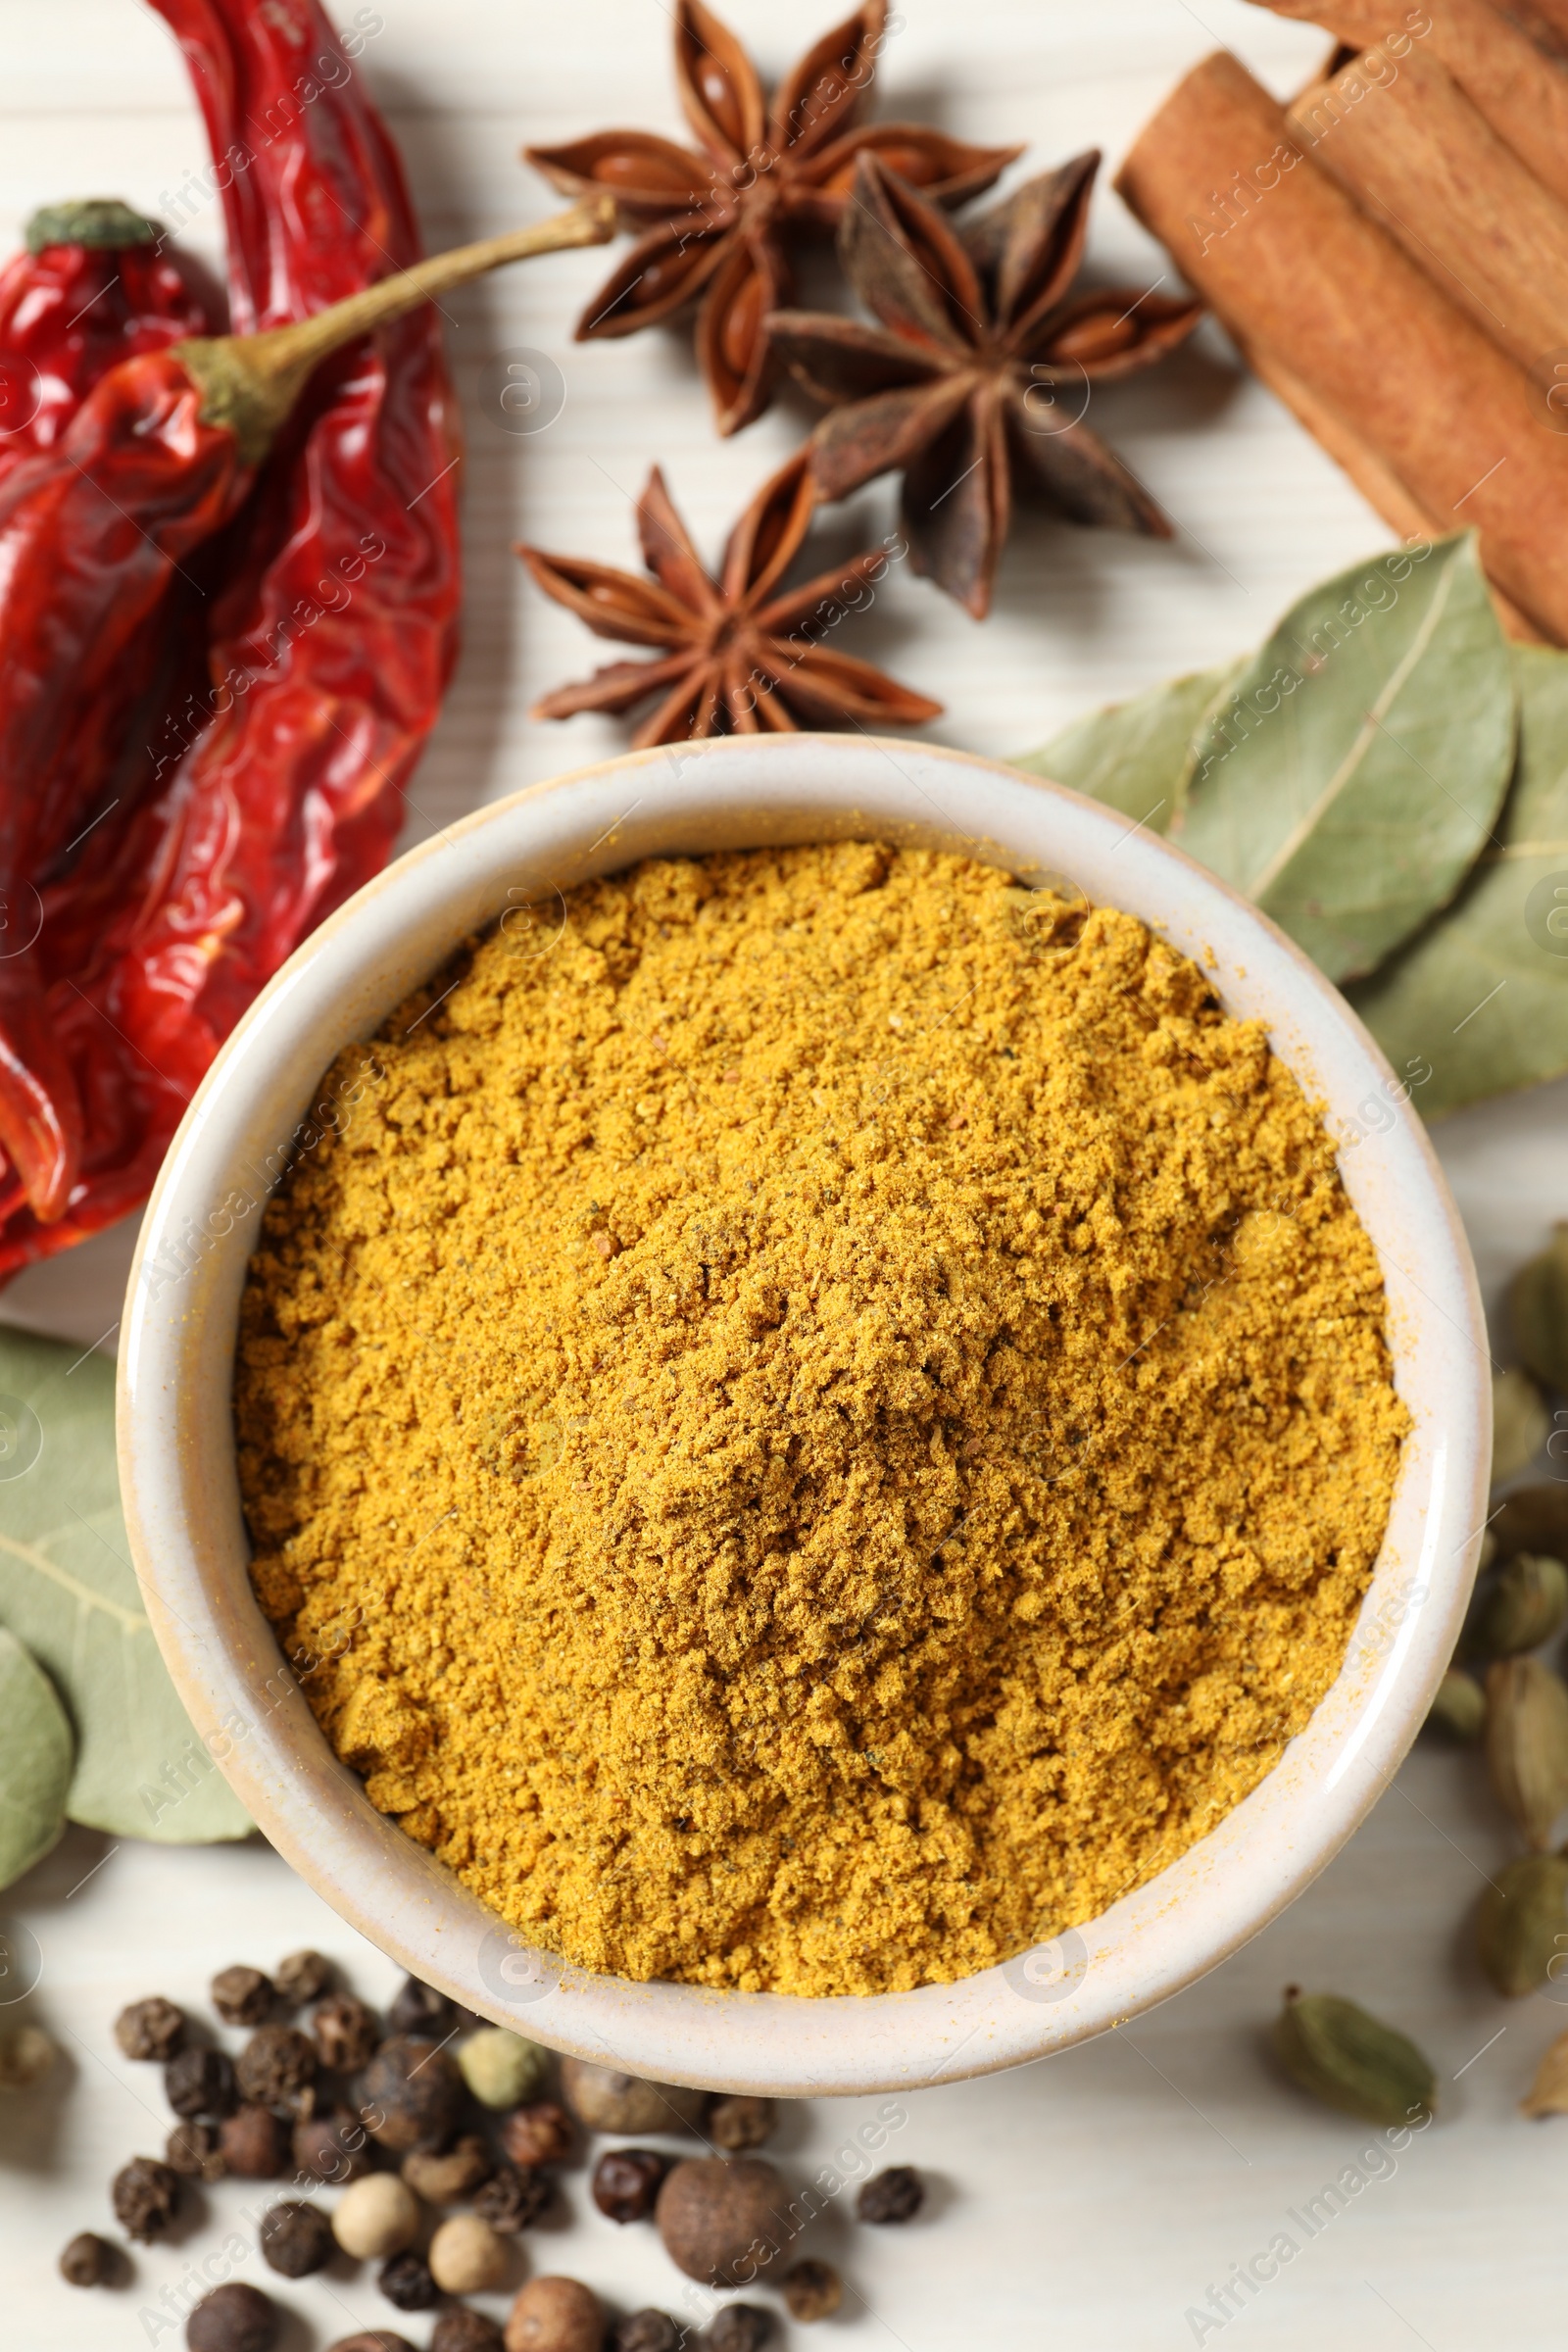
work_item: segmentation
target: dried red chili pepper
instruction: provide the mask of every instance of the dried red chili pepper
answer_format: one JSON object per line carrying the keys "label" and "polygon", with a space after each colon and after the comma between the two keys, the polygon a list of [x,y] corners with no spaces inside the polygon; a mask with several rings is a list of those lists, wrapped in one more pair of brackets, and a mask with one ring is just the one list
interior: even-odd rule
{"label": "dried red chili pepper", "polygon": [[119,200],[87,199],[48,206],[34,213],[25,229],[25,249],[0,270],[0,479],[26,458],[55,447],[81,401],[103,374],[122,361],[166,348],[177,340],[220,332],[226,322],[221,300],[200,266],[169,245],[158,225]]}
{"label": "dried red chili pepper", "polygon": [[[604,242],[612,229],[609,198],[524,230],[434,257],[310,318],[251,336],[193,339],[115,368],[91,392],[63,437],[57,459],[39,458],[0,487],[0,636],[9,656],[0,681],[0,893],[9,893],[48,862],[83,811],[71,801],[75,772],[61,768],[59,746],[74,708],[93,702],[185,558],[236,512],[279,429],[321,360],[433,296],[505,262],[567,245]],[[76,1087],[48,1014],[37,958],[27,952],[0,959],[0,1135],[39,1221],[53,1222],[68,1206],[80,1165],[82,1131]]]}

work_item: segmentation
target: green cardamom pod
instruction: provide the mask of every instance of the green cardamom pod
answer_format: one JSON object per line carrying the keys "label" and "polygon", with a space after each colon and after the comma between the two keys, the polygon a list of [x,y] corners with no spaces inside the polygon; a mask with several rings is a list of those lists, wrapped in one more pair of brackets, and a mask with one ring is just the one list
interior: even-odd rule
{"label": "green cardamom pod", "polygon": [[1287,2072],[1297,2083],[1330,2106],[1375,2124],[1394,2127],[1419,2122],[1435,2105],[1436,2080],[1433,2068],[1413,2042],[1349,2000],[1330,1994],[1303,1994],[1295,1986],[1287,1987],[1284,2010],[1274,2029],[1274,2046]]}
{"label": "green cardamom pod", "polygon": [[1553,1826],[1568,1803],[1568,1689],[1554,1672],[1533,1656],[1501,1659],[1489,1668],[1486,1685],[1487,1709],[1486,1755],[1494,1789],[1533,1848],[1543,1852],[1550,1845]]}
{"label": "green cardamom pod", "polygon": [[1491,1476],[1494,1484],[1509,1479],[1529,1466],[1545,1443],[1551,1427],[1547,1407],[1534,1380],[1522,1369],[1514,1368],[1493,1375],[1494,1431]]}
{"label": "green cardamom pod", "polygon": [[1483,1601],[1465,1644],[1466,1656],[1482,1659],[1505,1658],[1538,1648],[1557,1633],[1568,1616],[1568,1567],[1557,1559],[1541,1553],[1520,1552],[1500,1570]]}
{"label": "green cardamom pod", "polygon": [[1487,1707],[1482,1688],[1471,1675],[1458,1668],[1449,1668],[1445,1675],[1432,1701],[1426,1720],[1427,1727],[1446,1734],[1451,1739],[1467,1744],[1479,1740],[1485,1726]]}
{"label": "green cardamom pod", "polygon": [[1546,1983],[1554,1962],[1561,1962],[1557,1976],[1568,1972],[1568,1858],[1558,1854],[1538,1854],[1514,1860],[1500,1869],[1481,1899],[1477,1917],[1477,1945],[1483,1969],[1497,1991],[1511,1997],[1524,1997]]}
{"label": "green cardamom pod", "polygon": [[1568,1224],[1558,1222],[1547,1250],[1527,1263],[1515,1277],[1507,1295],[1514,1336],[1526,1366],[1549,1389],[1568,1390]]}

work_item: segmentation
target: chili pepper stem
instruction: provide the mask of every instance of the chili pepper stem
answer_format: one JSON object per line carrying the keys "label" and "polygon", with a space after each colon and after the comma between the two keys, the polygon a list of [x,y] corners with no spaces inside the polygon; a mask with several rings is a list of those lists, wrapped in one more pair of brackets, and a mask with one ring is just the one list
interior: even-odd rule
{"label": "chili pepper stem", "polygon": [[451,288],[507,264],[548,251],[603,243],[614,233],[615,210],[611,196],[594,196],[539,223],[432,256],[300,321],[248,336],[191,339],[172,346],[172,353],[201,391],[203,422],[226,426],[234,433],[244,463],[260,464],[316,368],[330,354]]}

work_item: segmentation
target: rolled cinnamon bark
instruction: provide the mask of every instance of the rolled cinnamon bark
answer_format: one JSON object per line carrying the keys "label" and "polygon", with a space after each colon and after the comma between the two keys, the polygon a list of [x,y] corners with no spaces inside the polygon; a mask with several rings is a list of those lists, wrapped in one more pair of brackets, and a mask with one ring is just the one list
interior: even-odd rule
{"label": "rolled cinnamon bark", "polygon": [[1490,575],[1552,642],[1568,643],[1568,438],[1550,429],[1551,415],[1524,372],[1462,314],[1300,149],[1280,108],[1233,57],[1222,52],[1197,67],[1141,133],[1116,179],[1120,193],[1241,341],[1272,355],[1312,400],[1341,419],[1434,526],[1444,531],[1476,527]]}
{"label": "rolled cinnamon bark", "polygon": [[1413,51],[1392,79],[1370,79],[1372,61],[1360,62],[1294,101],[1286,117],[1300,145],[1398,240],[1443,291],[1526,368],[1568,344],[1568,208],[1545,188],[1494,132],[1437,57]]}
{"label": "rolled cinnamon bark", "polygon": [[[1547,188],[1568,203],[1568,69],[1488,0],[1427,0],[1424,6],[1399,9],[1396,0],[1254,0],[1274,13],[1314,22],[1361,49],[1376,50],[1395,66],[1426,43],[1493,127]],[[1547,0],[1526,0],[1531,9],[1555,16]]]}

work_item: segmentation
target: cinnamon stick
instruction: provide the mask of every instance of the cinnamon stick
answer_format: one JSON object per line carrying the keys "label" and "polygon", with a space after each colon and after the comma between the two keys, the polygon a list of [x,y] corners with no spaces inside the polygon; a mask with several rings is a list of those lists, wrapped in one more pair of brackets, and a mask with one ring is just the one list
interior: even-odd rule
{"label": "cinnamon stick", "polygon": [[1286,117],[1299,144],[1381,222],[1446,294],[1526,368],[1568,344],[1568,207],[1546,189],[1492,128],[1437,57],[1413,51],[1392,79],[1372,78],[1362,61],[1293,102]]}
{"label": "cinnamon stick", "polygon": [[[1318,23],[1340,37],[1396,66],[1426,42],[1485,119],[1544,185],[1568,203],[1568,69],[1489,0],[1426,0],[1426,6],[1398,10],[1396,0],[1254,0],[1274,13]],[[1546,0],[1529,0],[1529,6],[1544,12]]]}
{"label": "cinnamon stick", "polygon": [[1544,428],[1549,419],[1526,374],[1463,315],[1299,148],[1282,110],[1233,57],[1220,53],[1197,67],[1140,134],[1116,180],[1126,201],[1242,341],[1273,355],[1313,400],[1347,423],[1381,466],[1442,532],[1477,527],[1487,572],[1553,643],[1568,643],[1568,437]]}
{"label": "cinnamon stick", "polygon": [[[1295,416],[1344,472],[1366,501],[1406,544],[1444,537],[1444,526],[1428,514],[1342,416],[1312,395],[1270,350],[1238,336],[1243,355],[1258,377]],[[1515,642],[1539,644],[1546,642],[1542,632],[1493,581],[1488,585],[1501,626]]]}

